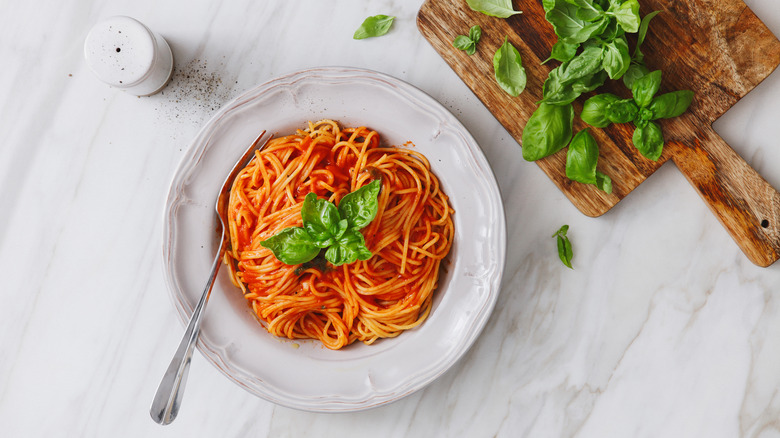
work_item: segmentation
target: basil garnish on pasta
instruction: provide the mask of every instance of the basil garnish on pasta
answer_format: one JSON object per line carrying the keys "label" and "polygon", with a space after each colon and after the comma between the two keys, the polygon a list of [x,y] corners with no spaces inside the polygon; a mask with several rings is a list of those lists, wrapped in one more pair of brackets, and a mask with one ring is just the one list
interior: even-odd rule
{"label": "basil garnish on pasta", "polygon": [[367,260],[373,255],[366,246],[364,236],[358,231],[367,226],[376,216],[378,208],[377,198],[381,188],[381,180],[375,180],[370,183],[344,196],[338,206],[324,199],[318,199],[315,193],[309,193],[302,204],[301,212],[303,227],[290,227],[261,242],[262,246],[271,250],[278,260],[288,265],[294,265],[308,262],[317,257],[321,249],[325,249],[324,258],[335,266],[352,263],[358,260]]}

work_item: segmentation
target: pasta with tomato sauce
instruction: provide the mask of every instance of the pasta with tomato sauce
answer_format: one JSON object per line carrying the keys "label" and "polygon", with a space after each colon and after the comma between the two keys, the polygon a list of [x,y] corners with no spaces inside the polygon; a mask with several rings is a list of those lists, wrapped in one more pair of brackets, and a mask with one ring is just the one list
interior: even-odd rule
{"label": "pasta with tomato sauce", "polygon": [[[318,339],[329,349],[339,349],[356,341],[370,344],[381,338],[391,338],[420,324],[428,317],[439,278],[440,265],[451,249],[454,233],[453,210],[426,158],[411,148],[382,146],[377,132],[365,127],[343,128],[334,120],[312,122],[292,135],[272,139],[237,176],[230,193],[227,210],[229,247],[224,257],[234,284],[240,287],[253,312],[271,335],[293,339]],[[300,265],[286,265],[259,243],[286,228],[302,226],[301,206],[307,194],[312,193],[338,206],[342,197],[376,180],[381,181],[376,217],[361,231],[371,257],[335,267],[321,257]]]}

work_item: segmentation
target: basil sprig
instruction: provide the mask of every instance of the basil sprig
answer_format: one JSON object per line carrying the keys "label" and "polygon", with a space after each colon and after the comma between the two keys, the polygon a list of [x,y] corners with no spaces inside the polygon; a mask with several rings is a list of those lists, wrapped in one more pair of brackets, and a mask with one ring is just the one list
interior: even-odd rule
{"label": "basil sprig", "polygon": [[466,52],[469,56],[474,54],[476,50],[476,45],[481,38],[482,32],[480,25],[475,25],[470,28],[468,36],[464,35],[459,35],[455,38],[453,42],[453,46],[458,49]]}
{"label": "basil sprig", "polygon": [[516,97],[525,89],[527,78],[525,70],[523,66],[520,54],[516,48],[508,41],[508,37],[505,37],[505,41],[494,54],[493,62],[495,78],[500,87],[506,92],[512,96]]}
{"label": "basil sprig", "polygon": [[352,38],[357,40],[372,37],[376,37],[384,35],[388,32],[392,25],[395,17],[384,15],[374,15],[366,18],[354,34]]}
{"label": "basil sprig", "polygon": [[276,258],[287,265],[294,265],[309,262],[319,255],[321,250],[325,249],[324,258],[334,266],[352,263],[358,260],[368,260],[372,254],[365,244],[365,240],[360,230],[369,224],[376,216],[378,209],[378,195],[381,188],[381,181],[376,180],[343,197],[338,207],[326,200],[317,198],[316,194],[310,192],[305,198],[300,211],[304,227],[290,227],[261,242],[262,246],[271,250]]}
{"label": "basil sprig", "polygon": [[559,258],[563,264],[571,269],[573,269],[571,261],[573,254],[572,246],[568,237],[567,238],[567,234],[569,227],[568,225],[564,225],[551,236],[557,239],[557,246]]}
{"label": "basil sprig", "polygon": [[584,122],[596,127],[605,127],[612,123],[626,123],[633,122],[636,127],[632,139],[634,145],[641,154],[650,160],[657,161],[662,154],[664,142],[662,130],[654,121],[663,118],[670,118],[679,116],[687,110],[691,103],[694,95],[692,91],[686,90],[675,91],[656,96],[661,84],[662,72],[657,70],[635,79],[632,83],[632,99],[621,99],[617,96],[607,93],[594,96],[588,99],[584,104],[581,117]]}

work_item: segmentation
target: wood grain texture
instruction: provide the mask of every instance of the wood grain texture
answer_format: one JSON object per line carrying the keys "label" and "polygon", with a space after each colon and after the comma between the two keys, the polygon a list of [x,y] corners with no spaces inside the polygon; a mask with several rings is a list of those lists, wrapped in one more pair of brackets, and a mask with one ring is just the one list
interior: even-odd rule
{"label": "wood grain texture", "polygon": [[[600,147],[599,170],[613,178],[613,192],[609,196],[593,186],[570,181],[565,175],[565,149],[536,163],[580,211],[589,216],[598,216],[608,211],[670,158],[675,162],[751,261],[761,266],[768,266],[780,257],[780,195],[725,143],[712,129],[711,124],[780,65],[780,42],[741,0],[641,0],[641,16],[657,9],[661,11],[653,20],[642,48],[646,63],[651,70],[662,69],[663,77],[660,93],[684,89],[694,90],[695,98],[688,112],[678,118],[660,121],[667,146],[658,162],[647,160],[632,145],[633,124],[611,125],[604,129],[590,128]],[[541,96],[543,82],[551,69],[559,64],[554,61],[542,66],[557,38],[545,17],[540,1],[516,3],[515,8],[524,12],[506,19],[492,17],[470,10],[465,1],[427,0],[420,9],[417,19],[419,30],[513,137],[520,143],[523,128]],[[494,79],[492,56],[506,37],[519,50],[528,76],[527,88],[520,96],[513,98],[501,90]],[[483,28],[483,35],[475,54],[470,56],[452,46],[452,40],[477,23]],[[610,92],[626,98],[631,94],[620,81],[609,81],[597,92]],[[592,92],[575,101],[575,112],[579,114],[582,103]],[[575,117],[575,132],[587,126]],[[629,46],[633,52],[635,37],[629,34]]]}

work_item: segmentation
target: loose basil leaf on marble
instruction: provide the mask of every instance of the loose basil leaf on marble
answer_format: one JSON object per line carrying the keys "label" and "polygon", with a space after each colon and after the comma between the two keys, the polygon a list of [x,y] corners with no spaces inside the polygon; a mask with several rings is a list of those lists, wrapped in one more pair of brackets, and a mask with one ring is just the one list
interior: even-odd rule
{"label": "loose basil leaf on marble", "polygon": [[685,112],[692,102],[694,94],[691,90],[680,90],[663,94],[658,96],[653,99],[648,108],[653,113],[653,119],[670,118],[679,116]]}
{"label": "loose basil leaf on marble", "polygon": [[661,129],[655,122],[649,122],[643,127],[636,126],[633,136],[633,144],[642,155],[651,160],[656,161],[660,158],[662,152],[664,141]]}
{"label": "loose basil leaf on marble", "polygon": [[599,128],[603,128],[612,123],[606,116],[606,109],[609,104],[616,102],[621,99],[617,96],[610,93],[605,93],[596,95],[588,99],[584,102],[582,111],[580,115],[582,120],[592,126]]}
{"label": "loose basil leaf on marble", "polygon": [[527,79],[525,70],[522,63],[520,54],[514,46],[508,41],[508,37],[505,37],[505,41],[494,54],[493,62],[495,78],[500,87],[506,92],[512,96],[517,97],[525,88]]}
{"label": "loose basil leaf on marble", "polygon": [[502,18],[507,18],[513,15],[522,13],[522,11],[514,11],[511,0],[467,0],[468,6],[473,10],[491,16]]}
{"label": "loose basil leaf on marble", "polygon": [[571,269],[573,269],[571,262],[571,260],[573,257],[573,253],[572,246],[567,234],[569,227],[568,225],[564,225],[551,236],[557,239],[557,246],[558,254],[559,258],[563,264]]}
{"label": "loose basil leaf on marble", "polygon": [[263,247],[270,249],[278,260],[288,265],[294,265],[307,262],[315,258],[321,249],[314,242],[305,229],[298,227],[291,227],[283,230],[270,238],[260,242]]}
{"label": "loose basil leaf on marble", "polygon": [[364,236],[356,229],[350,228],[332,245],[326,250],[325,255],[326,260],[335,266],[353,263],[358,260],[368,260],[373,255],[366,246]]}
{"label": "loose basil leaf on marble", "polygon": [[627,0],[614,9],[610,8],[610,11],[616,19],[618,23],[626,32],[635,33],[639,30],[641,20],[639,13],[639,4],[637,0]]}
{"label": "loose basil leaf on marble", "polygon": [[358,230],[363,228],[369,224],[376,216],[378,209],[378,200],[377,198],[381,188],[381,180],[375,180],[370,183],[344,196],[339,203],[338,210],[340,217],[346,220],[350,228]]}
{"label": "loose basil leaf on marble", "polygon": [[608,120],[614,123],[627,123],[633,121],[637,116],[639,109],[632,99],[622,99],[608,104],[605,110],[605,115]]}
{"label": "loose basil leaf on marble", "polygon": [[392,25],[395,17],[384,15],[377,15],[366,18],[354,34],[352,38],[357,40],[372,37],[376,37],[384,35],[388,32]]}
{"label": "loose basil leaf on marble", "polygon": [[620,37],[604,45],[604,51],[602,65],[604,69],[608,74],[611,79],[618,79],[624,75],[629,68],[631,61],[629,50],[625,37]]}
{"label": "loose basil leaf on marble", "polygon": [[648,106],[652,102],[654,94],[656,94],[660,87],[662,75],[661,70],[655,70],[639,78],[634,81],[631,88],[634,101],[641,108]]}
{"label": "loose basil leaf on marble", "polygon": [[526,124],[521,137],[523,158],[528,161],[535,161],[556,153],[568,144],[572,137],[572,131],[574,111],[572,105],[554,105],[542,103],[531,116]]}
{"label": "loose basil leaf on marble", "polygon": [[628,89],[632,88],[634,82],[638,79],[649,73],[650,71],[647,67],[642,64],[631,63],[625,74],[622,77],[623,83]]}

